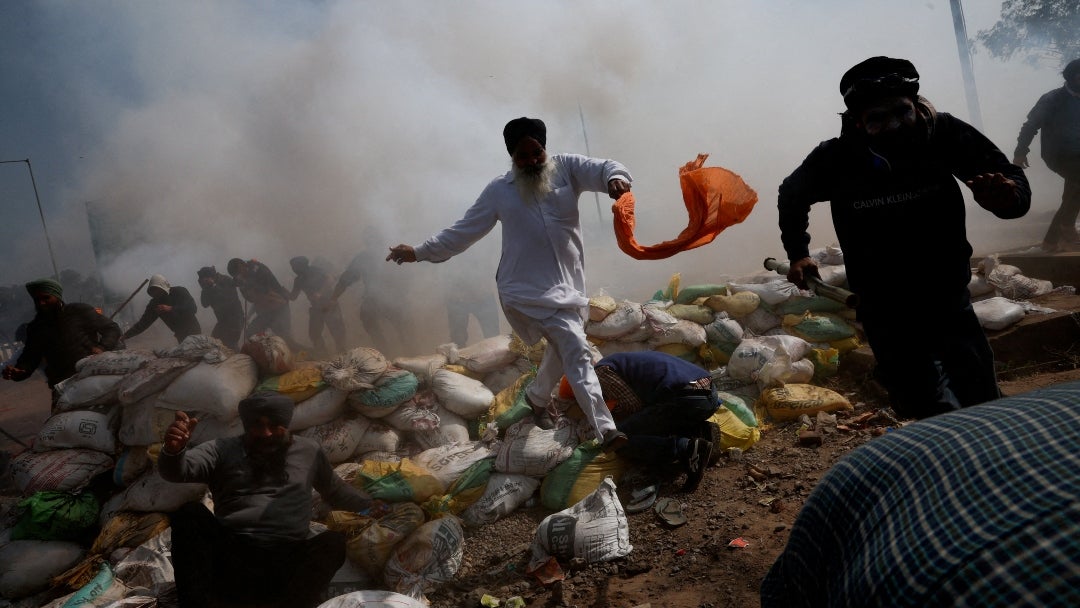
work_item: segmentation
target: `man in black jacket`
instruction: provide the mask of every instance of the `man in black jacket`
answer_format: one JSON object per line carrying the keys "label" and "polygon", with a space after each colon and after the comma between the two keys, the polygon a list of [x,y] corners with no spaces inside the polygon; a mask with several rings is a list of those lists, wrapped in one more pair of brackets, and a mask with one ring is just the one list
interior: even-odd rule
{"label": "man in black jacket", "polygon": [[217,320],[211,336],[220,340],[231,349],[238,348],[245,322],[244,310],[239,298],[236,285],[232,278],[216,271],[215,266],[206,266],[197,270],[198,282],[201,288],[200,301],[204,308],[211,308]]}
{"label": "man in black jacket", "polygon": [[75,362],[90,355],[116,349],[120,340],[121,332],[116,323],[105,317],[93,307],[84,303],[64,303],[62,285],[51,279],[40,279],[26,284],[26,288],[34,302],[36,315],[26,328],[26,336],[24,348],[14,366],[5,366],[2,373],[4,379],[22,381],[29,377],[44,359],[46,363],[45,374],[50,388],[75,374]]}
{"label": "man in black jacket", "polygon": [[1013,162],[1022,167],[1029,167],[1027,155],[1036,132],[1041,131],[1041,155],[1049,168],[1063,177],[1065,182],[1061,205],[1052,220],[1043,242],[1043,248],[1051,252],[1080,246],[1080,237],[1077,233],[1076,222],[1080,207],[1080,59],[1074,59],[1063,70],[1064,86],[1044,94],[1030,111],[1020,131],[1014,156]]}
{"label": "man in black jacket", "polygon": [[990,346],[972,309],[968,289],[972,249],[966,235],[964,198],[956,180],[964,181],[980,206],[1002,219],[1021,218],[1030,208],[1030,188],[1022,169],[1010,163],[1003,153],[977,130],[949,114],[939,113],[918,94],[918,73],[908,60],[875,56],[849,69],[839,84],[847,110],[842,115],[841,137],[822,142],[781,185],[778,194],[779,222],[783,244],[791,263],[788,279],[805,289],[805,276],[817,274],[817,266],[809,256],[809,209],[815,202],[830,201],[832,219],[844,256],[849,285],[862,299],[857,312],[877,361],[877,376],[888,391],[893,408],[902,416],[923,418],[999,397]]}
{"label": "man in black jacket", "polygon": [[308,334],[316,352],[325,355],[329,354],[326,349],[326,342],[323,336],[324,326],[329,332],[338,353],[346,351],[345,339],[346,333],[344,321],[339,303],[330,299],[335,285],[334,278],[322,268],[311,263],[306,256],[298,256],[290,259],[290,265],[296,276],[289,296],[290,300],[296,300],[302,291],[310,302],[309,315]]}
{"label": "man in black jacket", "polygon": [[268,266],[254,259],[246,260],[234,258],[228,262],[227,270],[234,280],[241,294],[254,307],[255,317],[249,321],[246,330],[248,337],[269,329],[276,335],[280,336],[294,351],[304,348],[293,339],[291,329],[290,293],[278,280]]}
{"label": "man in black jacket", "polygon": [[187,289],[181,286],[171,286],[164,276],[156,274],[150,278],[147,293],[151,298],[147,304],[140,319],[122,335],[122,339],[126,340],[140,334],[160,318],[173,333],[178,343],[183,341],[187,336],[202,334],[201,327],[196,317],[197,308],[193,298]]}

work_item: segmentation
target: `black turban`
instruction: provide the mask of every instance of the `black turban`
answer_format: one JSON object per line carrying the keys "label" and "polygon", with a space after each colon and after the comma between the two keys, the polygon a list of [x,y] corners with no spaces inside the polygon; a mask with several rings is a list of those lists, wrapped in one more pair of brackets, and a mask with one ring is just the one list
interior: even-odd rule
{"label": "black turban", "polygon": [[245,429],[250,428],[259,418],[265,416],[272,424],[288,427],[291,422],[295,406],[294,402],[290,397],[271,391],[259,391],[240,401],[238,406],[239,416]]}
{"label": "black turban", "polygon": [[908,60],[879,56],[870,58],[850,68],[841,78],[839,89],[847,107],[852,110],[859,110],[871,103],[882,98],[892,96],[916,96],[919,89],[919,75],[913,64]]}
{"label": "black turban", "polygon": [[1080,58],[1071,61],[1064,69],[1062,74],[1066,80],[1070,80],[1077,75],[1080,71]]}
{"label": "black turban", "polygon": [[541,144],[541,146],[546,148],[546,128],[545,124],[542,120],[524,117],[509,121],[504,128],[503,133],[504,141],[509,154],[513,155],[514,151],[521,140],[526,137],[531,137]]}

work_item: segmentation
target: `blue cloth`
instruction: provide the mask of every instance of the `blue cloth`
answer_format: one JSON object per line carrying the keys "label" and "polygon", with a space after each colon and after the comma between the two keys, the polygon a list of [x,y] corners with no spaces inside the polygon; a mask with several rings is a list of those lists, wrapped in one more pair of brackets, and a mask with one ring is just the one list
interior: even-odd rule
{"label": "blue cloth", "polygon": [[646,406],[674,400],[678,390],[693,382],[709,376],[709,372],[701,367],[674,356],[656,351],[615,353],[601,359],[595,365],[611,367],[633,390]]}
{"label": "blue cloth", "polygon": [[848,454],[826,474],[808,498],[791,531],[788,544],[763,581],[761,596],[763,608],[809,606],[887,606],[1074,607],[1080,604],[1080,382],[1072,382],[922,420],[874,440]]}

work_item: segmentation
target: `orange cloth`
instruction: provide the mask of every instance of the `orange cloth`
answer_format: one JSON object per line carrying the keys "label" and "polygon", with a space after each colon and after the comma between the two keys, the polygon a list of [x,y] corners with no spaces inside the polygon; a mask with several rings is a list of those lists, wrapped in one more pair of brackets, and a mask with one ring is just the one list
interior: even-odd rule
{"label": "orange cloth", "polygon": [[675,239],[650,246],[641,246],[634,237],[635,220],[634,211],[635,200],[632,192],[625,193],[613,205],[615,235],[620,249],[629,256],[642,260],[667,258],[677,253],[699,247],[710,242],[727,227],[742,222],[751,212],[758,199],[755,191],[751,188],[736,174],[720,167],[701,167],[709,155],[700,153],[697,158],[680,168],[679,174],[684,203],[689,215],[688,225]]}

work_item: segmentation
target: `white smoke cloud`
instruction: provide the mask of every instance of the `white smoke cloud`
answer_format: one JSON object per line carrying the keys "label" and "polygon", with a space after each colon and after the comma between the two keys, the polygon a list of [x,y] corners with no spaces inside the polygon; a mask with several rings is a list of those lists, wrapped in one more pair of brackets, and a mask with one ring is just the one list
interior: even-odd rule
{"label": "white smoke cloud", "polygon": [[[922,91],[940,109],[968,118],[948,2],[898,5],[889,1],[784,2],[329,2],[44,4],[37,9],[44,36],[65,51],[32,59],[61,82],[64,111],[77,112],[86,132],[64,135],[65,153],[87,155],[69,174],[54,178],[52,217],[61,233],[60,266],[92,270],[82,202],[92,200],[110,208],[143,243],[101,271],[110,286],[124,292],[155,271],[193,287],[195,269],[237,257],[258,257],[291,283],[287,260],[294,255],[321,256],[342,265],[368,241],[416,243],[459,217],[489,180],[509,167],[499,132],[507,119],[523,115],[544,117],[551,151],[586,152],[578,106],[584,114],[591,154],[621,160],[635,173],[640,243],[672,239],[685,225],[676,169],[700,152],[744,177],[761,198],[747,222],[731,228],[710,245],[663,261],[638,262],[617,251],[610,225],[609,199],[582,196],[590,290],[644,300],[680,271],[684,284],[755,272],[765,256],[783,257],[775,211],[776,186],[819,141],[838,134],[841,102],[836,86],[842,71],[868,56],[881,54],[911,58],[922,74]],[[975,57],[985,131],[1008,155],[1030,104],[1060,80],[1056,72],[992,60],[984,51]],[[1030,218],[1006,223],[971,208],[971,240],[979,252],[1034,242],[1060,197],[1060,182],[1038,165],[1030,172],[1037,193]],[[967,2],[968,33],[988,27],[998,18],[998,1]],[[5,248],[34,260],[32,274],[44,274],[35,225],[26,224],[24,237]],[[825,204],[812,212],[812,246],[825,246],[835,239]],[[419,294],[440,267],[397,268]],[[479,278],[493,284],[494,253],[474,256]],[[432,294],[418,310],[434,316],[439,299]],[[26,280],[8,268],[7,281]]]}

